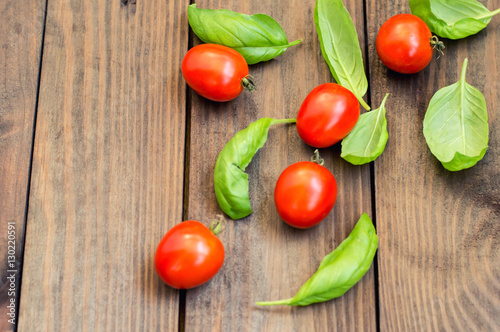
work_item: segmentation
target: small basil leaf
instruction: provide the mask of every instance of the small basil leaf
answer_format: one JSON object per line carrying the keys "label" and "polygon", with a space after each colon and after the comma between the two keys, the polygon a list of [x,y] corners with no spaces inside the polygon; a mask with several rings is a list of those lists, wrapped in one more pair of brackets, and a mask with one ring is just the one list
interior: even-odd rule
{"label": "small basil leaf", "polygon": [[348,89],[353,93],[366,110],[371,108],[364,102],[363,98],[368,88],[368,84],[364,69],[362,55],[355,26],[347,10],[344,6],[341,0],[317,0],[314,12],[314,19],[321,46],[322,53],[336,82]]}
{"label": "small basil leaf", "polygon": [[248,175],[244,171],[260,148],[264,145],[267,140],[268,131],[271,125],[281,123],[294,123],[297,119],[286,119],[280,120],[269,118],[262,118],[252,123],[246,128],[238,132],[225,146],[219,155],[215,165],[214,176],[214,186],[217,200],[222,210],[230,217],[235,220],[243,218],[249,215],[252,211],[249,196],[249,188]]}
{"label": "small basil leaf", "polygon": [[421,18],[429,27],[431,31],[439,36],[451,39],[460,39],[477,33],[486,27],[494,15],[500,13],[500,9],[491,12],[479,2],[475,0],[409,0],[410,7],[413,14]]}
{"label": "small basil leaf", "polygon": [[371,266],[375,254],[378,246],[378,238],[372,222],[368,215],[365,212],[360,218],[350,235],[331,253],[325,256],[318,269],[310,279],[305,283],[294,297],[289,299],[269,302],[257,302],[257,305],[265,306],[270,305],[298,305],[302,306],[314,303],[327,301],[342,296],[362,278]]}
{"label": "small basil leaf", "polygon": [[375,160],[384,151],[388,138],[385,103],[389,94],[386,94],[379,108],[375,110],[361,114],[356,125],[346,138],[341,141],[342,148],[341,157],[352,164],[357,165],[365,164]]}
{"label": "small basil leaf", "polygon": [[438,90],[430,101],[423,123],[424,136],[431,151],[447,170],[457,171],[474,166],[484,155],[488,146],[489,133],[488,118],[485,99],[481,92],[474,87],[465,82],[465,78],[468,59],[465,59],[460,80],[456,83]]}
{"label": "small basil leaf", "polygon": [[284,53],[288,47],[299,44],[302,40],[297,40],[289,44],[286,34],[278,23],[272,18],[263,14],[247,15],[224,9],[214,10],[197,8],[195,3],[188,7],[188,17],[189,23],[194,32],[203,42],[223,45],[231,48],[241,53],[249,65],[270,60]]}

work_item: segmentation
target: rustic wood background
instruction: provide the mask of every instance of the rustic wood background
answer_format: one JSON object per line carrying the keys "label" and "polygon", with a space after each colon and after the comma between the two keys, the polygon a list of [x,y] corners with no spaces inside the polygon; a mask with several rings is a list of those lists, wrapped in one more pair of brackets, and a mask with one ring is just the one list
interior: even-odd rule
{"label": "rustic wood background", "polygon": [[[300,38],[304,41],[275,60],[250,67],[259,89],[228,103],[209,102],[187,89],[179,67],[186,50],[200,41],[189,31],[186,9],[190,0],[9,0],[0,2],[0,257],[5,257],[0,270],[0,329],[26,331],[471,331],[500,331],[500,155],[499,112],[500,18],[496,16],[483,32],[460,41],[445,40],[447,53],[418,74],[409,76],[388,71],[380,62],[374,48],[377,31],[389,16],[410,11],[407,1],[350,0],[344,2],[356,24],[370,85],[366,101],[376,108],[386,93],[391,93],[387,103],[389,140],[384,154],[370,165],[353,166],[341,159],[339,145],[322,151],[325,163],[337,179],[339,195],[332,213],[320,225],[308,230],[294,230],[280,221],[272,199],[274,184],[282,170],[291,163],[308,159],[313,149],[302,143],[293,125],[277,125],[270,130],[269,142],[256,156],[248,169],[254,214],[242,220],[228,223],[220,237],[227,251],[224,266],[217,276],[204,286],[180,292],[164,286],[154,272],[153,257],[157,244],[167,230],[185,218],[208,222],[220,211],[213,192],[212,170],[219,151],[235,133],[260,117],[294,118],[303,99],[315,86],[333,79],[322,56],[313,21],[314,0],[263,1],[199,0],[198,7],[270,14],[281,24],[291,41]],[[428,149],[422,134],[422,123],[429,100],[437,89],[457,81],[464,57],[470,58],[467,80],[485,94],[490,121],[490,146],[484,159],[471,169],[454,173],[444,170]],[[253,302],[291,297],[316,269],[321,259],[348,235],[362,212],[368,212],[375,221],[380,240],[377,258],[367,275],[346,295],[333,301],[301,308],[279,307],[257,308]],[[7,223],[16,222],[16,255],[17,325],[7,323]],[[490,9],[500,8],[500,0],[481,0]]]}

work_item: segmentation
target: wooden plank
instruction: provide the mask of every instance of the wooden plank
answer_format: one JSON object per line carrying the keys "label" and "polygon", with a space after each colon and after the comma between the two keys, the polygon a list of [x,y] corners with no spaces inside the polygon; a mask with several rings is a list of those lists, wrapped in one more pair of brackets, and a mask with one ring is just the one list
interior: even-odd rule
{"label": "wooden plank", "polygon": [[1,1],[0,6],[0,47],[0,194],[0,256],[2,260],[0,275],[0,331],[14,330],[17,313],[21,271],[22,251],[24,241],[25,219],[33,135],[33,127],[36,105],[45,8],[46,0],[21,0],[17,1]]}
{"label": "wooden plank", "polygon": [[[396,14],[410,12],[407,0],[384,2],[368,0],[367,4],[372,98],[375,104],[379,103],[386,92],[391,93],[387,108],[389,139],[385,152],[375,163],[377,227],[380,239],[379,253],[380,331],[492,331],[500,329],[500,222],[500,136],[496,130],[500,125],[498,84],[500,56],[500,20],[495,17],[487,29],[476,35],[460,41],[445,40],[446,46],[445,55],[438,59],[434,58],[430,65],[419,74],[408,76],[389,72],[381,63],[373,47],[379,27],[390,17]],[[458,81],[464,57],[469,59],[467,81],[485,94],[490,122],[490,146],[484,159],[471,169],[453,173],[445,170],[429,151],[422,133],[422,123],[429,100],[438,89]],[[500,8],[500,0],[483,1],[489,9]]]}
{"label": "wooden plank", "polygon": [[[318,331],[349,330],[376,330],[373,268],[368,273],[361,282],[343,297],[329,302],[302,308],[280,307],[258,308],[254,301],[287,298],[293,295],[318,267],[320,260],[346,238],[363,211],[371,213],[370,166],[355,167],[340,159],[339,147],[321,150],[326,165],[337,179],[339,192],[337,203],[329,217],[319,225],[309,230],[291,229],[280,220],[275,208],[273,198],[274,186],[280,173],[291,163],[310,159],[313,149],[302,142],[294,126],[282,125],[271,128],[268,141],[247,169],[250,181],[250,193],[254,214],[239,221],[228,221],[226,228],[220,236],[226,251],[225,263],[220,272],[206,285],[187,291],[185,331],[302,331],[314,328]],[[302,37],[303,43],[299,46],[288,49],[286,53],[273,61],[251,66],[250,71],[257,81],[258,89],[252,94],[245,92],[234,101],[226,103],[210,102],[191,92],[191,140],[188,218],[207,222],[221,211],[216,202],[213,185],[213,169],[218,154],[226,143],[235,133],[261,117],[288,118],[295,117],[304,98],[317,85],[334,80],[322,56],[313,20],[314,1],[280,1],[250,2],[205,0],[197,2],[199,8],[225,8],[249,14],[264,13],[272,16],[282,25],[291,41]],[[363,1],[346,2],[355,21],[363,44]]]}
{"label": "wooden plank", "polygon": [[163,1],[143,0],[126,2],[101,0],[55,0],[49,1],[39,109],[36,132],[20,313],[20,331],[175,331],[178,325],[178,292],[163,285],[154,272],[153,259],[156,246],[163,234],[182,217],[183,168],[185,133],[185,90],[179,68],[188,40],[187,18],[184,11],[188,1]]}

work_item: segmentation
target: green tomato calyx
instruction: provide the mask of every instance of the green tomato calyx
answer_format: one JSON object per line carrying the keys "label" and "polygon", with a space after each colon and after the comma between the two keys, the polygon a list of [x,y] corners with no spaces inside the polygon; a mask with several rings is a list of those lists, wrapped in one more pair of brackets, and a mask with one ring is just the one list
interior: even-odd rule
{"label": "green tomato calyx", "polygon": [[255,84],[253,76],[249,74],[250,75],[245,76],[241,81],[241,83],[244,89],[248,91],[253,92],[256,88],[256,84]]}
{"label": "green tomato calyx", "polygon": [[223,228],[223,224],[225,221],[224,217],[221,215],[217,215],[215,219],[213,219],[210,225],[209,230],[216,236],[222,232]]}
{"label": "green tomato calyx", "polygon": [[310,161],[315,163],[321,166],[323,166],[324,162],[324,159],[320,157],[319,151],[317,148],[314,152],[314,154],[311,158]]}
{"label": "green tomato calyx", "polygon": [[436,37],[435,35],[430,38],[430,42],[431,46],[434,50],[437,50],[440,54],[438,57],[438,58],[442,55],[444,55],[443,49],[444,51],[445,47],[445,46],[443,42],[439,40],[437,36]]}

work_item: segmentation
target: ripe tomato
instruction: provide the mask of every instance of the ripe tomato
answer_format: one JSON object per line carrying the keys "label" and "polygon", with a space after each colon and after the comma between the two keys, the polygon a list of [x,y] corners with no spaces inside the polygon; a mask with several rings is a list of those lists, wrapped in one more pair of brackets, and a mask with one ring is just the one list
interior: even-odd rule
{"label": "ripe tomato", "polygon": [[182,64],[182,74],[188,85],[200,95],[210,100],[222,102],[231,100],[240,95],[244,88],[251,91],[255,88],[250,76],[248,66],[243,56],[235,50],[225,46],[213,44],[201,44],[190,49],[184,57]]}
{"label": "ripe tomato", "polygon": [[325,83],[317,87],[311,91],[304,101],[298,113],[296,127],[301,138],[308,144],[314,147],[319,148],[329,147],[343,139],[354,127],[358,120],[360,113],[360,109],[359,102],[351,91],[337,84],[331,83]]}
{"label": "ripe tomato", "polygon": [[280,176],[277,182],[274,193],[275,204],[279,215],[288,225],[298,228],[309,228],[321,222],[329,213],[335,204],[337,193],[337,185],[334,177],[331,172],[321,165],[314,162],[298,162],[291,165],[284,170]]}
{"label": "ripe tomato", "polygon": [[392,17],[383,24],[378,33],[376,40],[376,50],[382,62],[389,68],[399,73],[408,74],[417,73],[426,67],[432,59],[434,47],[439,49],[444,48],[444,45],[432,36],[431,32],[423,20],[416,16],[411,14],[400,14]]}
{"label": "ripe tomato", "polygon": [[167,232],[160,242],[156,251],[155,260],[155,268],[157,273],[166,284],[172,287],[180,289],[186,289],[196,287],[210,280],[220,269],[223,263],[224,257],[224,248],[220,240],[205,226],[201,222],[191,220],[180,223]]}

